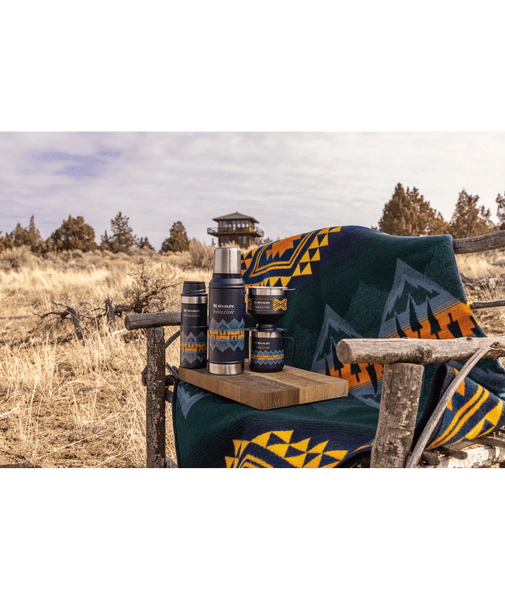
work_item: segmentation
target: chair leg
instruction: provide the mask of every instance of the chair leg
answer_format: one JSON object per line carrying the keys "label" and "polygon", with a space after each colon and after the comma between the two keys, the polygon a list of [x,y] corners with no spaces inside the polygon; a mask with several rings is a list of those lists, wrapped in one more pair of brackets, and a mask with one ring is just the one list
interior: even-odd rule
{"label": "chair leg", "polygon": [[377,432],[371,454],[371,468],[404,468],[412,444],[422,385],[424,366],[410,363],[385,364],[383,374],[383,384]]}
{"label": "chair leg", "polygon": [[165,441],[166,429],[165,404],[165,348],[163,327],[152,327],[146,329],[147,344],[146,401],[146,468],[165,468],[166,445]]}

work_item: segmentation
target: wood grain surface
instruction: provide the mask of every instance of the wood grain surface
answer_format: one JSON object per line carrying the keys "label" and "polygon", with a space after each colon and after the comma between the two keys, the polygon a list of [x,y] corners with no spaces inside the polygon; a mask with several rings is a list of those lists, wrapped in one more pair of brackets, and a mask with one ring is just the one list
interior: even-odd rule
{"label": "wood grain surface", "polygon": [[246,359],[243,373],[231,376],[213,375],[208,373],[207,368],[201,369],[191,369],[179,368],[179,376],[181,380],[249,406],[262,410],[267,410],[343,397],[348,395],[348,381],[303,370],[285,365],[282,371],[274,373],[260,373],[251,371]]}

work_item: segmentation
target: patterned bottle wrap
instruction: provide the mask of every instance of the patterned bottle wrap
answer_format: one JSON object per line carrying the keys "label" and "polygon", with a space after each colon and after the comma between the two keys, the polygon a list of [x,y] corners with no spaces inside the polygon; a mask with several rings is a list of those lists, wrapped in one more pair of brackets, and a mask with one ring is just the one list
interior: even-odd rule
{"label": "patterned bottle wrap", "polygon": [[217,288],[209,287],[209,351],[208,358],[209,362],[219,364],[244,363],[245,329],[245,314],[244,287],[228,288]]}
{"label": "patterned bottle wrap", "polygon": [[184,303],[184,295],[181,304],[181,328],[180,351],[180,366],[186,368],[202,368],[206,366],[207,362],[207,303],[192,304]]}
{"label": "patterned bottle wrap", "polygon": [[260,337],[249,332],[251,341],[250,348],[250,369],[254,371],[265,372],[273,372],[282,370],[284,363],[284,342],[282,336],[270,337]]}

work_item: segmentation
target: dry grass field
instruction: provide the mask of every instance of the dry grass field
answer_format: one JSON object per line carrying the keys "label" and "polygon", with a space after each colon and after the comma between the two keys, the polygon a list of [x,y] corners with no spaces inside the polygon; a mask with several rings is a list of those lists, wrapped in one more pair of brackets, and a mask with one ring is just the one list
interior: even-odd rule
{"label": "dry grass field", "polygon": [[[143,467],[145,463],[145,392],[140,375],[146,360],[146,346],[143,331],[124,333],[123,317],[117,317],[115,329],[110,331],[103,316],[98,321],[91,318],[102,310],[107,297],[115,304],[126,304],[145,287],[162,281],[171,286],[154,299],[148,310],[178,310],[183,279],[211,280],[209,253],[203,248],[194,248],[192,253],[170,256],[139,254],[135,255],[68,252],[41,261],[22,248],[0,254],[0,466],[69,467]],[[456,257],[462,274],[475,280],[484,274],[490,279],[481,287],[467,289],[470,301],[504,297],[505,267],[505,255],[493,251],[485,255]],[[477,319],[489,336],[505,334],[505,309],[498,308],[476,312]],[[87,334],[86,340],[79,340],[71,320],[52,315],[42,318],[43,314],[63,309],[52,302],[68,305],[80,311]],[[175,460],[170,408],[167,404],[167,455]],[[167,352],[167,362],[179,365],[179,345],[176,341]],[[175,332],[177,328],[167,328],[166,337]]]}
{"label": "dry grass field", "polygon": [[[117,317],[115,330],[111,334],[103,316],[97,323],[83,317],[88,336],[85,341],[79,341],[71,320],[52,315],[42,319],[39,315],[61,310],[53,301],[77,308],[85,315],[99,314],[93,308],[104,308],[105,299],[110,298],[114,304],[127,304],[133,294],[145,282],[149,285],[158,279],[169,283],[171,287],[163,291],[149,310],[178,310],[183,278],[210,281],[211,271],[190,269],[188,256],[137,256],[70,253],[57,259],[41,261],[21,251],[17,266],[11,267],[11,256],[0,255],[0,465],[55,467],[145,467],[145,390],[141,382],[141,374],[146,362],[146,345],[143,331],[124,333],[123,317]],[[167,362],[179,365],[179,346],[177,341],[168,349]],[[167,430],[167,455],[175,459],[173,436],[170,426]],[[166,420],[170,424],[170,405]],[[177,328],[168,328],[168,336]]]}

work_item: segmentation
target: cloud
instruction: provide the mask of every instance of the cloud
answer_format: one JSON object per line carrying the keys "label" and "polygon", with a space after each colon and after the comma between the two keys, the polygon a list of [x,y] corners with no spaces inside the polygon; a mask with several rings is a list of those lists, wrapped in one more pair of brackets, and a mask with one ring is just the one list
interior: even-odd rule
{"label": "cloud", "polygon": [[501,159],[505,150],[505,134],[440,133],[149,133],[0,133],[0,230],[11,231],[18,221],[26,224],[32,213],[43,236],[48,237],[69,214],[82,216],[95,230],[97,241],[119,210],[128,217],[136,235],[148,237],[156,248],[160,247],[174,221],[182,220],[190,236],[210,242],[206,228],[215,225],[212,218],[237,211],[255,217],[267,236],[276,239],[331,225],[376,225],[397,183],[417,188],[434,207],[450,219],[459,192],[464,186],[471,194],[480,194],[481,201],[495,213],[494,200],[498,192],[504,192]]}
{"label": "cloud", "polygon": [[57,164],[61,169],[54,172],[59,175],[66,175],[78,179],[82,177],[95,177],[104,173],[106,165],[108,164],[110,158],[114,157],[118,157],[122,154],[117,151],[100,151],[98,155],[77,155],[59,151],[53,152],[37,152],[32,155],[36,160],[50,162]]}

